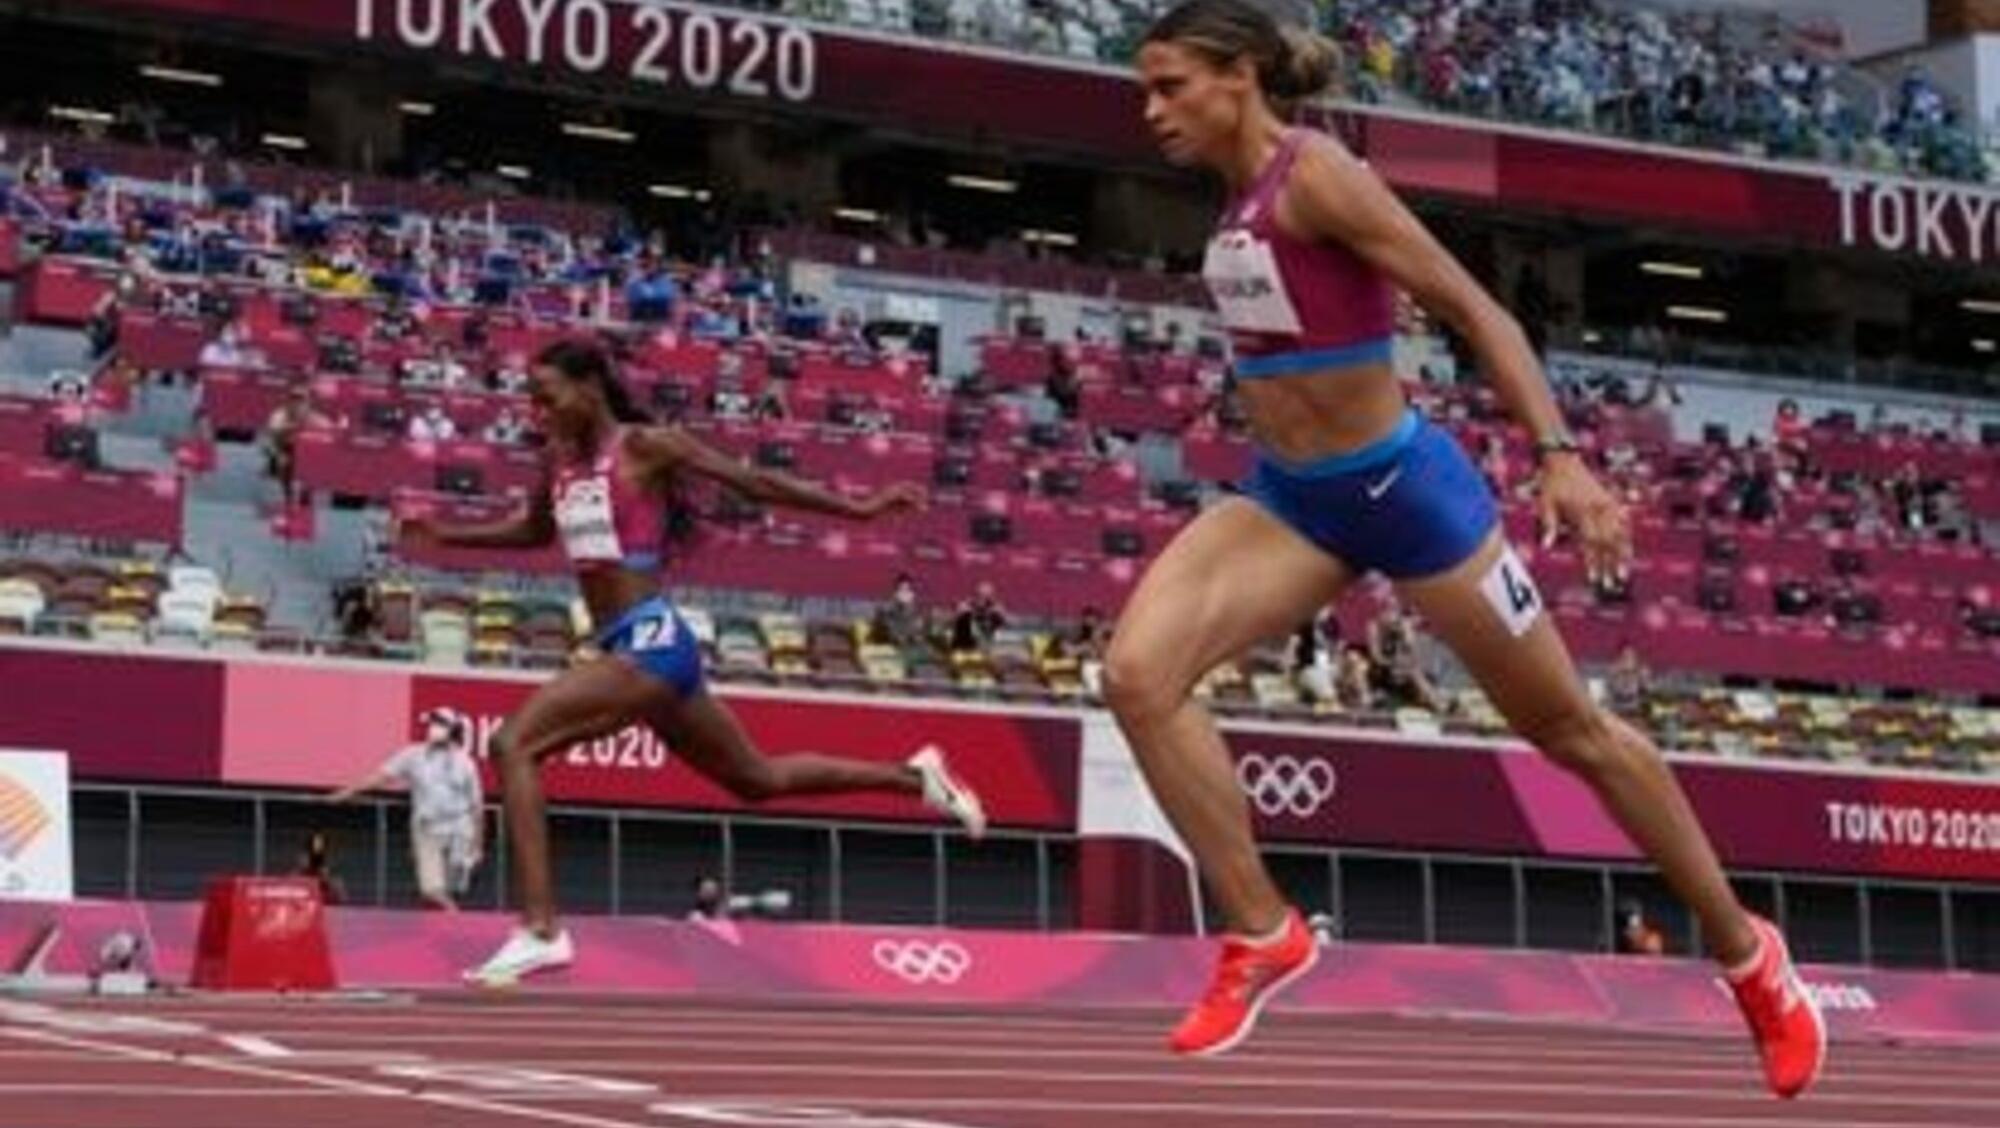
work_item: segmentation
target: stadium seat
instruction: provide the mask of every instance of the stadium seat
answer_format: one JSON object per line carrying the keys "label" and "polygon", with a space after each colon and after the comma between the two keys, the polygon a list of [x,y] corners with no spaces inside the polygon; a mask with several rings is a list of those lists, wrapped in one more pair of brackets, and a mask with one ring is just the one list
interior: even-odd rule
{"label": "stadium seat", "polygon": [[116,647],[136,647],[144,644],[146,640],[145,626],[140,618],[129,613],[113,612],[100,612],[89,616],[87,624],[88,636],[93,642]]}
{"label": "stadium seat", "polygon": [[218,598],[216,591],[199,587],[191,590],[175,588],[162,593],[158,597],[157,614],[151,625],[155,642],[196,646],[205,644],[212,631]]}
{"label": "stadium seat", "polygon": [[40,585],[30,580],[19,578],[0,579],[0,632],[15,634],[34,634],[47,606],[47,600]]}
{"label": "stadium seat", "polygon": [[462,666],[467,664],[472,643],[471,625],[463,608],[427,608],[418,618],[419,659],[428,665]]}

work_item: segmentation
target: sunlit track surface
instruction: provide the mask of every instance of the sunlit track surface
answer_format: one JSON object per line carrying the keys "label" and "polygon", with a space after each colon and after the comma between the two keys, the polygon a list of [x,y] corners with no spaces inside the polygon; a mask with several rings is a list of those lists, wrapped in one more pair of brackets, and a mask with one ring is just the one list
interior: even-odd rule
{"label": "sunlit track surface", "polygon": [[2000,1125],[2000,1049],[1837,1044],[1829,1077],[1805,1101],[1783,1104],[1765,1095],[1747,1042],[1734,1039],[1432,1019],[1274,1015],[1246,1048],[1221,1061],[1177,1061],[1161,1049],[1169,1011],[978,1011],[592,999],[520,993],[352,1001],[195,998],[116,1004],[0,1002],[0,1128],[289,1128],[561,1124],[595,1128],[671,1128],[699,1124],[885,1128],[1190,1128],[1256,1124],[1724,1128],[1781,1125],[1860,1128]]}

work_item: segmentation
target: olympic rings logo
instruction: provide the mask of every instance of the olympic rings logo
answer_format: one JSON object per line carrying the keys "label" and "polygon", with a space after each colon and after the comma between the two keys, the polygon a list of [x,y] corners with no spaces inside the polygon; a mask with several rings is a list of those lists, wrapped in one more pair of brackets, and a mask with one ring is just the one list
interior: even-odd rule
{"label": "olympic rings logo", "polygon": [[1336,797],[1338,785],[1337,773],[1331,764],[1318,758],[1299,759],[1289,755],[1266,756],[1253,753],[1243,757],[1237,764],[1236,775],[1240,787],[1258,811],[1267,817],[1289,815],[1302,819],[1312,818]]}
{"label": "olympic rings logo", "polygon": [[968,950],[956,942],[948,941],[935,944],[919,941],[900,943],[893,940],[882,940],[875,944],[872,951],[873,960],[879,968],[912,985],[938,984],[951,985],[960,981],[972,968],[974,959]]}

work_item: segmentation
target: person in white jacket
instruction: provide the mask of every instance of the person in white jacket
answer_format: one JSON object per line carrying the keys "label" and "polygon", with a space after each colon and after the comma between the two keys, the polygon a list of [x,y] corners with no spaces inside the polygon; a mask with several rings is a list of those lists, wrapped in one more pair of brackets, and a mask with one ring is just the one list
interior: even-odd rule
{"label": "person in white jacket", "polygon": [[426,902],[446,911],[455,911],[484,855],[483,789],[479,769],[470,751],[470,722],[462,715],[442,708],[424,714],[425,740],[396,751],[367,777],[329,795],[333,803],[348,802],[361,793],[400,782],[408,788],[411,800],[410,834],[412,858],[420,894]]}

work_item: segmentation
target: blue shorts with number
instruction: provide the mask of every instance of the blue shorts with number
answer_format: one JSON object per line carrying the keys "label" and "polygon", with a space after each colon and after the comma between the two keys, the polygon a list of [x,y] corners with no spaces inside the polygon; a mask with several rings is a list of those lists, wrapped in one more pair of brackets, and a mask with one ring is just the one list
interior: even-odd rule
{"label": "blue shorts with number", "polygon": [[704,693],[705,685],[701,644],[671,602],[663,596],[657,596],[633,606],[599,636],[598,645],[605,653],[623,656],[637,668],[671,687],[681,699],[689,699]]}
{"label": "blue shorts with number", "polygon": [[1294,530],[1359,573],[1375,571],[1393,580],[1419,579],[1449,571],[1472,557],[1498,525],[1498,510],[1489,485],[1452,436],[1412,409],[1390,436],[1357,451],[1305,464],[1286,463],[1265,452],[1243,487],[1244,494]]}

